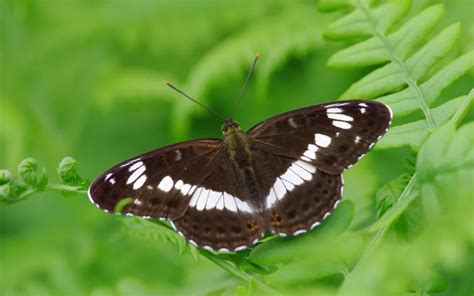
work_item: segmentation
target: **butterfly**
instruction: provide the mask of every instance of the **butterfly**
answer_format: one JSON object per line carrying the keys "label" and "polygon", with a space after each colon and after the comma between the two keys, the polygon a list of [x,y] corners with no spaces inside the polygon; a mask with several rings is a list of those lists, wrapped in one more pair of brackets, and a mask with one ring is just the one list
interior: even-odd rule
{"label": "butterfly", "polygon": [[[241,130],[238,122],[232,119],[225,119],[222,126],[223,138],[193,140],[171,145],[148,152],[120,163],[106,171],[93,182],[88,191],[90,201],[105,212],[113,212],[119,202],[127,197],[130,201],[121,209],[120,214],[139,216],[146,219],[169,220],[174,229],[190,243],[196,246],[221,252],[240,251],[258,242],[267,231],[283,237],[299,235],[319,225],[335,208],[341,199],[343,191],[342,173],[356,162],[380,139],[390,126],[392,115],[390,108],[383,103],[361,100],[351,100],[316,105],[284,113],[259,123],[245,132]],[[244,88],[257,59],[257,55],[244,84]]]}

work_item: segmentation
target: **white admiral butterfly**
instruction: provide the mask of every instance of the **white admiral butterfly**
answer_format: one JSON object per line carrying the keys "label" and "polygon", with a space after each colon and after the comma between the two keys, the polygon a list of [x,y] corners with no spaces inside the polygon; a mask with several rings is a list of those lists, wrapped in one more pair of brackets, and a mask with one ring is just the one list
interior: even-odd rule
{"label": "white admiral butterfly", "polygon": [[[282,114],[261,122],[246,132],[241,131],[238,123],[232,119],[226,119],[222,127],[223,139],[205,139],[188,141],[164,147],[138,156],[114,166],[96,179],[89,189],[90,200],[103,211],[112,212],[122,199],[130,198],[131,202],[123,207],[121,213],[151,219],[169,219],[177,232],[195,246],[222,251],[239,251],[255,243],[268,231],[283,236],[294,236],[305,232],[320,224],[335,208],[342,195],[343,185],[342,172],[359,160],[386,131],[390,124],[392,115],[389,107],[381,103],[372,101],[353,100],[311,106]],[[257,55],[248,74],[243,89],[257,60]],[[167,83],[172,88],[194,100],[172,85]]]}

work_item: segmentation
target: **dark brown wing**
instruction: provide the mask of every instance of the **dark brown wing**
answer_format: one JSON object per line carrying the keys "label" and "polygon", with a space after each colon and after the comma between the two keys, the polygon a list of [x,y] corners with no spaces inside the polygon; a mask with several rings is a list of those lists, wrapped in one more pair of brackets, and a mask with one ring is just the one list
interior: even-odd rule
{"label": "dark brown wing", "polygon": [[[131,202],[122,209],[121,214],[130,214],[148,218],[159,219],[175,218],[183,214],[186,209],[193,192],[202,181],[206,170],[210,170],[214,165],[212,161],[218,154],[220,150],[221,141],[216,139],[205,139],[185,142],[161,148],[138,156],[123,162],[106,171],[93,182],[89,190],[90,200],[98,207],[108,212],[113,212],[118,202],[125,198],[132,198]],[[197,174],[196,170],[203,173]]]}
{"label": "dark brown wing", "polygon": [[275,154],[283,155],[298,159],[303,157],[319,169],[331,174],[340,174],[364,155],[369,149],[387,130],[391,121],[391,112],[388,106],[379,102],[354,100],[313,106],[285,113],[269,119],[255,126],[248,131],[250,137],[260,149]]}
{"label": "dark brown wing", "polygon": [[191,141],[169,146],[146,153],[119,164],[105,172],[94,181],[89,190],[90,200],[97,206],[107,212],[113,212],[118,202],[126,198],[131,198],[130,202],[121,210],[121,214],[140,216],[146,218],[172,220],[177,231],[193,244],[217,250],[231,250],[240,249],[253,243],[263,234],[262,218],[256,214],[253,205],[247,203],[247,197],[242,194],[232,168],[226,161],[221,145],[221,140],[210,140]]}
{"label": "dark brown wing", "polygon": [[324,104],[301,109],[279,115],[261,123],[248,131],[253,149],[252,153],[254,164],[258,171],[258,177],[263,195],[263,205],[265,226],[273,232],[283,236],[300,234],[317,225],[334,209],[342,195],[343,183],[341,173],[366,153],[369,149],[386,131],[391,121],[391,113],[389,108],[383,104],[369,101],[347,101],[338,103]]}

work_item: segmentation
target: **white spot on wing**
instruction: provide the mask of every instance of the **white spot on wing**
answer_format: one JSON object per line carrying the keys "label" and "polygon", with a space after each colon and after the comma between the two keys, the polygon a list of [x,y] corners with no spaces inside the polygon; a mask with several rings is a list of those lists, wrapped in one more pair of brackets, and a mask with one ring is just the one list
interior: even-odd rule
{"label": "white spot on wing", "polygon": [[200,186],[194,193],[189,203],[189,206],[192,207],[196,207],[196,205],[198,201],[200,192],[202,191],[202,189]]}
{"label": "white spot on wing", "polygon": [[236,252],[246,249],[246,246],[242,245],[242,246],[237,247],[233,250]]}
{"label": "white spot on wing", "polygon": [[356,136],[354,141],[356,144],[360,142],[361,137],[360,136]]}
{"label": "white spot on wing", "polygon": [[295,164],[292,164],[292,166],[290,168],[293,172],[303,179],[307,181],[311,180],[312,179],[312,175],[307,171]]}
{"label": "white spot on wing", "polygon": [[335,126],[339,128],[346,129],[351,129],[352,127],[353,126],[349,123],[344,121],[339,121],[335,120],[331,123]]}
{"label": "white spot on wing", "polygon": [[129,170],[130,172],[135,170],[142,166],[143,164],[143,162],[141,161],[136,163],[135,163],[131,166],[130,166]]}
{"label": "white spot on wing", "polygon": [[147,180],[147,176],[144,174],[142,175],[135,181],[133,185],[133,189],[136,190],[142,187],[146,180]]}
{"label": "white spot on wing", "polygon": [[327,111],[327,113],[341,113],[344,111],[340,108],[329,108],[325,111]]}
{"label": "white spot on wing", "polygon": [[207,200],[206,206],[206,210],[215,208],[220,197],[220,196],[224,193],[211,190]]}
{"label": "white spot on wing", "polygon": [[273,188],[273,186],[270,190],[269,194],[266,199],[266,206],[267,208],[271,208],[276,201],[277,199],[275,192]]}
{"label": "white spot on wing", "polygon": [[294,172],[290,169],[288,169],[281,177],[294,184],[295,185],[299,185],[304,183],[304,180],[300,177]]}
{"label": "white spot on wing", "polygon": [[306,230],[299,230],[297,231],[296,231],[292,234],[295,236],[302,234],[306,232]]}
{"label": "white spot on wing", "polygon": [[189,184],[185,184],[181,186],[180,190],[183,195],[187,195],[191,188],[191,185]]}
{"label": "white spot on wing", "polygon": [[175,153],[176,155],[175,160],[178,161],[182,159],[182,154],[181,150],[177,149],[176,151],[175,149]]}
{"label": "white spot on wing", "polygon": [[315,142],[317,146],[322,147],[327,147],[329,146],[331,142],[331,138],[328,136],[322,134],[316,133],[315,136]]}
{"label": "white spot on wing", "polygon": [[200,193],[198,199],[196,208],[198,211],[202,211],[205,208],[209,193],[210,193],[210,190],[206,189],[203,189]]}
{"label": "white spot on wing", "polygon": [[294,120],[293,118],[289,118],[288,121],[289,125],[294,128],[298,128],[298,126]]}
{"label": "white spot on wing", "polygon": [[113,175],[112,173],[108,173],[105,178],[105,182],[106,181]]}
{"label": "white spot on wing", "polygon": [[312,151],[317,152],[319,148],[315,145],[313,144],[309,144],[308,146],[308,150]]}
{"label": "white spot on wing", "polygon": [[359,103],[359,106],[366,107],[367,107],[369,106],[365,103]]}
{"label": "white spot on wing", "polygon": [[244,212],[250,213],[253,212],[251,208],[248,203],[243,201],[238,198],[235,198],[236,204],[239,211]]}
{"label": "white spot on wing", "polygon": [[303,155],[308,158],[313,159],[313,160],[316,159],[316,154],[315,152],[310,150],[306,150]]}
{"label": "white spot on wing", "polygon": [[[146,169],[144,165],[140,165],[129,177],[127,180],[126,185],[130,184],[134,182],[144,173]],[[144,163],[140,162],[136,164],[140,164],[139,163],[143,164]],[[135,163],[134,166],[136,165]]]}
{"label": "white spot on wing", "polygon": [[237,212],[237,207],[233,196],[227,193],[224,193],[224,205],[226,209],[233,212]]}
{"label": "white spot on wing", "polygon": [[284,185],[288,191],[292,191],[295,187],[295,185],[294,185],[288,181],[282,178],[281,179]]}
{"label": "white spot on wing", "polygon": [[221,195],[216,206],[216,209],[219,210],[223,210],[224,208],[224,195]]}
{"label": "white spot on wing", "polygon": [[316,167],[309,163],[305,161],[299,160],[295,162],[295,163],[306,170],[311,173],[315,173],[316,171]]}
{"label": "white spot on wing", "polygon": [[174,184],[175,189],[179,190],[184,184],[185,183],[181,180],[178,180],[175,184],[175,186]]}
{"label": "white spot on wing", "polygon": [[280,200],[285,196],[287,190],[286,189],[283,183],[279,177],[278,177],[275,182],[274,187],[277,198]]}
{"label": "white spot on wing", "polygon": [[362,114],[366,113],[366,108],[361,108],[360,111]]}
{"label": "white spot on wing", "polygon": [[117,183],[116,182],[115,178],[112,178],[108,180],[109,183],[113,184]]}
{"label": "white spot on wing", "polygon": [[159,189],[165,192],[169,192],[173,187],[174,183],[171,177],[169,176],[165,176],[161,181],[158,186]]}

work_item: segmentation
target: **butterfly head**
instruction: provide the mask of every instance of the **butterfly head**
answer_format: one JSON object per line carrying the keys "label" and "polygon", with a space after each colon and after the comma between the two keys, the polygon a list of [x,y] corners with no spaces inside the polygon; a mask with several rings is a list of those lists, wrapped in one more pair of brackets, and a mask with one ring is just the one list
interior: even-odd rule
{"label": "butterfly head", "polygon": [[232,119],[225,119],[224,124],[223,124],[221,129],[224,135],[225,135],[232,131],[236,130],[240,130],[240,126],[238,122]]}

